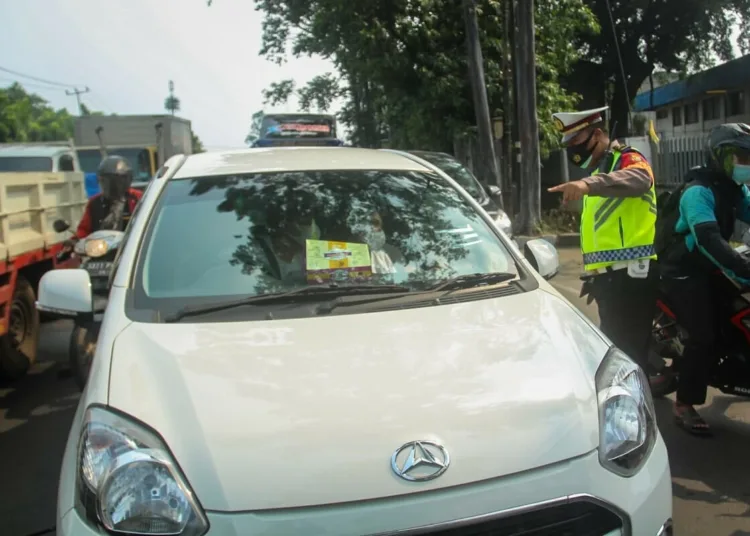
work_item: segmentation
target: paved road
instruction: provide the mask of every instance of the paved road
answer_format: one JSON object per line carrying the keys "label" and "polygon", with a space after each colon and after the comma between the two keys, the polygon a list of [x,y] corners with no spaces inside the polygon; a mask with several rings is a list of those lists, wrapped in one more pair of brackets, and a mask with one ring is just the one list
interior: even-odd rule
{"label": "paved road", "polygon": [[[750,402],[714,391],[709,394],[709,406],[701,412],[714,430],[715,436],[709,439],[692,437],[672,424],[671,400],[657,400],[656,404],[659,426],[669,451],[674,493],[675,533],[680,536],[750,536]],[[578,298],[580,287],[579,275],[581,271],[579,251],[574,250],[560,250],[561,273],[552,281],[557,290],[594,321],[598,322],[596,307],[586,305],[585,300]]]}
{"label": "paved road", "polygon": [[[43,358],[27,378],[11,386],[0,385],[0,533],[4,536],[24,536],[38,533],[53,526],[55,521],[55,500],[60,462],[68,429],[77,401],[77,392],[71,379],[62,375],[70,327],[65,321],[45,324],[42,340]],[[714,392],[705,415],[716,431],[716,437],[709,439],[694,438],[675,428],[671,422],[669,401],[656,401],[661,432],[667,443],[671,457],[675,506],[676,534],[683,536],[750,536],[750,403]],[[580,267],[577,251],[561,250],[562,271],[553,281],[562,294],[597,322],[596,308],[587,306],[578,297]]]}

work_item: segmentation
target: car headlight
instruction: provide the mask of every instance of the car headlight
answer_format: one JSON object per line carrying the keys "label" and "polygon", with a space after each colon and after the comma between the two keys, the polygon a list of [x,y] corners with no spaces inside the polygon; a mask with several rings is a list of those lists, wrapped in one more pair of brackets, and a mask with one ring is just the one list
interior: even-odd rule
{"label": "car headlight", "polygon": [[113,533],[161,535],[200,536],[208,532],[208,522],[202,509],[164,443],[156,434],[137,422],[102,407],[93,406],[87,410],[79,446],[78,495],[76,505],[82,518]]}
{"label": "car headlight", "polygon": [[619,475],[627,477],[636,474],[649,455],[655,443],[657,432],[654,406],[647,377],[641,368],[619,349],[612,347],[598,368],[595,378],[599,410],[599,422],[600,434],[599,453],[600,463],[607,469]]}
{"label": "car headlight", "polygon": [[109,250],[109,246],[107,241],[103,239],[93,239],[85,241],[84,250],[86,255],[90,257],[100,257],[106,254]]}

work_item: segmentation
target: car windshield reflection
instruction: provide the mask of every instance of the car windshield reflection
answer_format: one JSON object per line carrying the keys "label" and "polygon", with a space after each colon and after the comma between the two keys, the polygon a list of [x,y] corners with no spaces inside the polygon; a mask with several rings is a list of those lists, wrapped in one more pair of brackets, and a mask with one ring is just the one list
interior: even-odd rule
{"label": "car windshield reflection", "polygon": [[462,195],[437,175],[414,172],[348,170],[338,171],[269,173],[173,180],[166,186],[149,225],[135,279],[141,305],[150,309],[171,310],[211,299],[240,298],[289,291],[311,285],[334,285],[341,287],[364,285],[401,285],[413,290],[424,290],[449,279],[466,274],[517,273],[516,262],[496,234]]}

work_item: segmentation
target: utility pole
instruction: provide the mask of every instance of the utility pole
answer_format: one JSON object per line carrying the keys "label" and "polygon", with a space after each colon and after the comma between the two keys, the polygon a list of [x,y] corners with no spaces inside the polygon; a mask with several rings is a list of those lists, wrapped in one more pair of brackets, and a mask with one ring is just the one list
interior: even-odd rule
{"label": "utility pole", "polygon": [[519,231],[526,234],[535,232],[541,220],[541,196],[539,134],[536,101],[536,72],[535,53],[534,0],[517,0],[515,36],[517,67],[516,89],[518,112],[518,128],[521,158],[520,167],[520,208]]}
{"label": "utility pole", "polygon": [[80,96],[82,94],[87,93],[91,90],[86,86],[83,90],[76,89],[71,91],[66,90],[66,95],[70,96],[75,95],[77,102],[79,110],[79,115],[83,115],[83,111],[82,104]]}
{"label": "utility pole", "polygon": [[504,44],[503,57],[503,138],[502,143],[503,153],[502,157],[503,167],[501,175],[503,180],[503,196],[509,206],[511,216],[518,212],[518,206],[513,197],[513,163],[515,155],[513,153],[513,126],[516,122],[516,118],[512,87],[513,82],[512,29],[512,0],[506,0],[503,5],[503,40]]}
{"label": "utility pole", "polygon": [[486,189],[490,185],[500,186],[497,158],[495,154],[494,145],[487,94],[485,84],[482,53],[480,44],[475,0],[463,0],[463,7],[466,29],[469,72],[472,89],[477,126],[480,155],[479,170],[481,170],[480,178]]}

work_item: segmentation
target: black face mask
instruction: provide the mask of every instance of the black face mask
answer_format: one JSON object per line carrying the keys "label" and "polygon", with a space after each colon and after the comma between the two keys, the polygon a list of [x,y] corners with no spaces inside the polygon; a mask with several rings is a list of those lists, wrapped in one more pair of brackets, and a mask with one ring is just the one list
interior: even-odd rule
{"label": "black face mask", "polygon": [[568,146],[566,150],[567,156],[570,162],[583,169],[589,168],[593,154],[593,148],[589,150],[588,146],[596,131],[592,130],[587,138],[583,141],[574,145]]}

